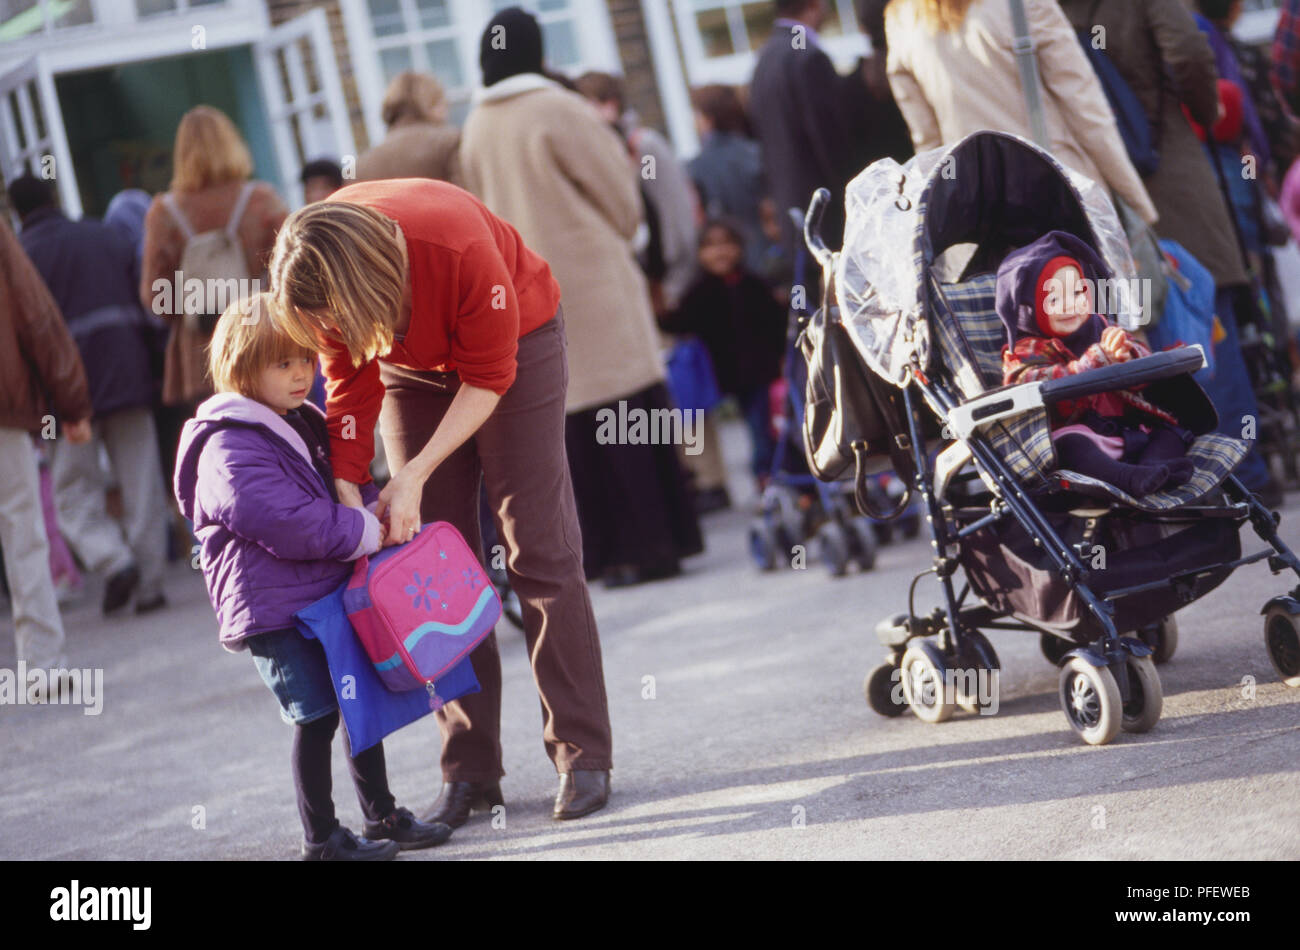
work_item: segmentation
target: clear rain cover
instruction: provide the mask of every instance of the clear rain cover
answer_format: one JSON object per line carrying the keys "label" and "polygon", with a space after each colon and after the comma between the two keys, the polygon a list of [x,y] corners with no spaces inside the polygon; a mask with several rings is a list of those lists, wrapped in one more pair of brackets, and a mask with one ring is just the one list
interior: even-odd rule
{"label": "clear rain cover", "polygon": [[[930,345],[928,325],[924,317],[924,267],[918,247],[920,199],[928,182],[950,150],[961,147],[961,143],[921,153],[902,165],[889,158],[871,164],[846,187],[846,223],[842,250],[836,257],[834,275],[841,321],[868,367],[881,377],[899,386],[904,385],[913,356],[922,368],[928,367]],[[1105,188],[1053,161],[1080,198],[1097,239],[1098,249],[1114,274],[1122,324],[1129,327],[1143,324],[1139,303],[1146,295],[1135,296],[1136,268],[1125,231]],[[1052,229],[1051,221],[1044,221],[1043,233]],[[1025,147],[1038,148],[1022,138]]]}

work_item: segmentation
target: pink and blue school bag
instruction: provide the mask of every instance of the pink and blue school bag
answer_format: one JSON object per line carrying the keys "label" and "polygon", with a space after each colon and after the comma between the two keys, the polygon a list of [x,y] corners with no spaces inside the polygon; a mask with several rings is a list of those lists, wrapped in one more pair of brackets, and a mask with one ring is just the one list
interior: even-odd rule
{"label": "pink and blue school bag", "polygon": [[461,534],[448,522],[425,524],[413,540],[359,559],[343,595],[344,608],[367,655],[385,686],[396,693],[425,688],[432,709],[440,708],[445,700],[437,694],[436,682],[489,635],[501,614],[501,601]]}

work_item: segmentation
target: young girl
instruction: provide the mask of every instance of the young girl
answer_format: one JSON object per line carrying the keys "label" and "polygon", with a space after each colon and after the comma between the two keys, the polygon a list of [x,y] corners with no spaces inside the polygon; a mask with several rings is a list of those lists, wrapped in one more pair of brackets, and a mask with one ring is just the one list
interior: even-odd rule
{"label": "young girl", "polygon": [[677,310],[660,318],[661,328],[674,333],[695,333],[709,351],[720,390],[737,398],[752,439],[751,467],[756,479],[768,470],[775,449],[770,433],[769,387],[779,376],[786,331],[786,313],[765,283],[743,267],[744,240],[739,228],[723,219],[713,219],[704,226],[699,239],[698,260],[702,273],[683,298]]}
{"label": "young girl", "polygon": [[317,357],[281,333],[270,295],[263,294],[229,306],[216,327],[208,360],[216,392],[184,427],[175,474],[175,496],[201,543],[201,565],[220,627],[220,642],[229,651],[249,650],[264,681],[281,705],[281,717],[296,728],[290,757],[304,833],[302,854],[305,860],[384,860],[400,851],[437,845],[451,836],[449,825],[419,823],[408,809],[397,808],[388,787],[382,743],[348,760],[365,819],[364,837],[358,837],[336,820],[331,794],[330,747],[340,716],[323,648],[295,630],[293,614],[336,589],[351,573],[350,561],[381,548],[385,529],[372,513],[338,503],[323,415],[307,401]]}
{"label": "young girl", "polygon": [[[1108,273],[1093,249],[1074,236],[1057,230],[1007,255],[998,271],[995,308],[1007,328],[1008,344],[1003,351],[1004,385],[1051,379],[1148,355],[1150,349],[1094,311],[1093,287]],[[1102,393],[1055,405],[1052,418],[1052,437],[1061,468],[1098,478],[1136,498],[1185,483],[1195,468],[1185,454],[1193,436],[1179,427],[1174,416],[1130,390]]]}

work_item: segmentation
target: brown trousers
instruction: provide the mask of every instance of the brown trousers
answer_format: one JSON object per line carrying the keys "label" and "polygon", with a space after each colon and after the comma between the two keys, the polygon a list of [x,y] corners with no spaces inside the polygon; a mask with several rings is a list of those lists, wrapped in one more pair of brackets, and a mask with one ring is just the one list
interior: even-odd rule
{"label": "brown trousers", "polygon": [[[422,522],[447,521],[456,527],[482,559],[479,488],[482,479],[506,555],[509,579],[521,602],[527,646],[542,707],[544,744],[558,772],[580,769],[603,770],[612,768],[612,741],[598,633],[583,572],[582,542],[565,448],[565,394],[568,377],[562,310],[557,317],[519,340],[517,379],[476,434],[437,468],[426,483],[421,508]],[[445,781],[493,781],[504,774],[500,744],[501,668],[495,632],[470,655],[482,691],[450,703],[436,714],[443,738],[442,769]],[[442,419],[460,385],[455,373],[421,372],[381,363],[381,377],[386,389],[379,422],[391,470],[396,472],[423,448]]]}

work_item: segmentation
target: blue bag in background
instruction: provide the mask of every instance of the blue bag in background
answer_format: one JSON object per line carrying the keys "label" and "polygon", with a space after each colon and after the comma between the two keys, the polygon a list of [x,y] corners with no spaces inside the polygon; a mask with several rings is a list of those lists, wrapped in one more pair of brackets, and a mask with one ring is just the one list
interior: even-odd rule
{"label": "blue bag in background", "polygon": [[677,342],[669,352],[666,369],[667,385],[674,407],[683,410],[701,410],[707,413],[721,403],[722,397],[708,351],[701,341],[693,337],[687,337]]}
{"label": "blue bag in background", "polygon": [[1147,337],[1155,349],[1164,349],[1177,343],[1202,345],[1208,365],[1194,376],[1200,381],[1213,374],[1214,358],[1212,339],[1215,308],[1215,282],[1212,274],[1178,243],[1170,240],[1161,240],[1159,244],[1162,251],[1177,263],[1177,267],[1168,270],[1168,292],[1162,317],[1156,325],[1147,329]]}
{"label": "blue bag in background", "polygon": [[[339,589],[296,613],[295,617],[299,630],[305,637],[318,639],[324,650],[353,756],[380,742],[387,735],[431,712],[428,695],[423,689],[397,693],[386,688],[360,643],[344,609],[342,596],[346,583]],[[466,657],[436,681],[438,695],[446,701],[479,691],[480,687],[473,670],[470,658]]]}

